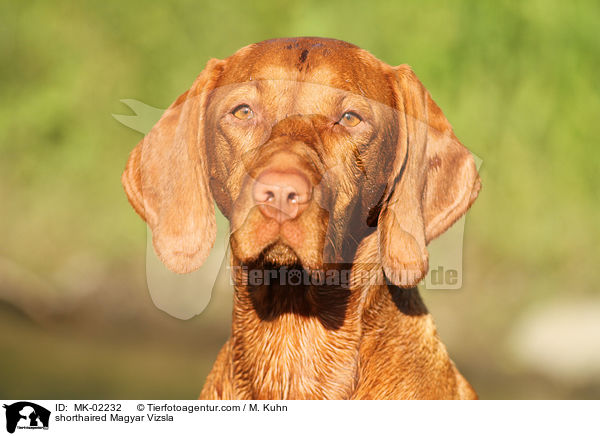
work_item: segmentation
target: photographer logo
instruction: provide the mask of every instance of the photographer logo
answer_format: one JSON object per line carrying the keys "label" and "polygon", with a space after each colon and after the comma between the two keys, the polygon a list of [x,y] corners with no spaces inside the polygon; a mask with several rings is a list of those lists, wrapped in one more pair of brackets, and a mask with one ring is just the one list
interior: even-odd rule
{"label": "photographer logo", "polygon": [[41,429],[48,430],[49,422],[51,412],[45,408],[34,403],[25,401],[21,401],[8,405],[2,405],[6,410],[6,430],[10,433],[14,433],[16,429],[29,429]]}

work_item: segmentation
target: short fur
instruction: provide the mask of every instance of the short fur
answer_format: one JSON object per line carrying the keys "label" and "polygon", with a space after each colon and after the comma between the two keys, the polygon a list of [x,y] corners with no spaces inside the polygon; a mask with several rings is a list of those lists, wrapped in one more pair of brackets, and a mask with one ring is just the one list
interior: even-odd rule
{"label": "short fur", "polygon": [[[216,233],[213,201],[231,222],[231,263],[235,285],[232,335],[222,349],[200,395],[205,399],[476,399],[475,391],[455,368],[415,287],[428,271],[427,243],[442,233],[469,209],[480,189],[480,182],[472,156],[456,137],[441,110],[408,66],[391,67],[356,46],[341,41],[318,38],[291,38],[266,41],[243,48],[226,60],[211,60],[189,90],[173,103],[150,133],[134,148],[122,178],[129,201],[153,231],[153,246],[164,263],[174,272],[185,273],[199,268],[211,249]],[[260,213],[251,195],[253,181],[264,171],[271,169],[300,171],[313,187],[313,196],[301,215],[280,224]],[[326,271],[351,272],[350,286],[318,282],[294,286],[277,282],[249,285],[248,270],[305,272],[316,276]],[[350,109],[361,114],[361,123],[348,129],[339,121],[342,114]],[[241,121],[231,114],[242,103],[253,109],[253,118]],[[367,274],[371,281],[359,280]]]}

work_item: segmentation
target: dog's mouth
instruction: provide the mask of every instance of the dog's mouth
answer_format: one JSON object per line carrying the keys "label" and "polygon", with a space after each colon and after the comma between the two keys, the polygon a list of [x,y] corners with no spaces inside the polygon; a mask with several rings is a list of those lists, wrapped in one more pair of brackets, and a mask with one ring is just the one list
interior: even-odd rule
{"label": "dog's mouth", "polygon": [[[262,303],[273,303],[279,295],[285,301],[291,295],[304,299],[310,290],[329,289],[337,289],[346,292],[350,287],[351,265],[330,264],[317,268],[310,268],[303,264],[300,258],[291,247],[281,242],[276,242],[265,248],[257,259],[242,264],[241,269],[244,273],[235,276],[236,285],[247,286],[260,292],[253,294],[256,299]],[[297,290],[297,292],[290,294],[291,289]]]}
{"label": "dog's mouth", "polygon": [[299,258],[295,251],[288,245],[279,240],[272,244],[271,244],[264,249],[260,256],[264,262],[276,266],[287,266],[298,265],[301,263]]}

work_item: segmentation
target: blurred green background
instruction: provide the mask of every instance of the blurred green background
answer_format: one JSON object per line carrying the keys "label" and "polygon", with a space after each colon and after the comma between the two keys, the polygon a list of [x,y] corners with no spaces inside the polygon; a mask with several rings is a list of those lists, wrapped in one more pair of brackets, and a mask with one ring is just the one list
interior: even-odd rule
{"label": "blurred green background", "polygon": [[390,64],[409,63],[443,109],[462,142],[482,159],[483,190],[466,220],[463,288],[458,291],[421,291],[454,361],[483,398],[600,398],[600,296],[598,292],[600,253],[600,145],[598,140],[600,44],[600,3],[592,1],[400,2],[335,1],[277,2],[268,1],[88,2],[0,2],[0,398],[196,398],[218,350],[229,334],[229,293],[216,292],[205,313],[185,322],[156,309],[147,290],[145,271],[146,227],[128,204],[119,181],[128,154],[142,136],[112,119],[111,113],[132,114],[119,100],[129,98],[163,109],[188,87],[210,57],[226,57],[242,46],[268,38],[311,35],[343,39],[360,46]]}

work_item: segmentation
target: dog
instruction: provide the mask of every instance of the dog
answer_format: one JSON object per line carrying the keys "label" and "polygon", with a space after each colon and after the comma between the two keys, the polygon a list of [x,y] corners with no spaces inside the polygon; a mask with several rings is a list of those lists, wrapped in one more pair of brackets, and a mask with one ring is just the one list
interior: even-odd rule
{"label": "dog", "polygon": [[273,39],[244,47],[227,59],[211,59],[189,89],[168,108],[160,120],[131,153],[121,180],[130,203],[151,229],[154,249],[164,264],[175,273],[188,273],[198,268],[208,256],[216,235],[214,202],[230,222],[231,267],[235,290],[231,337],[222,348],[202,390],[200,399],[476,399],[476,393],[452,362],[415,287],[428,271],[427,244],[459,219],[476,199],[481,185],[472,155],[457,139],[449,122],[409,66],[391,67],[364,50],[343,41],[320,38]]}

